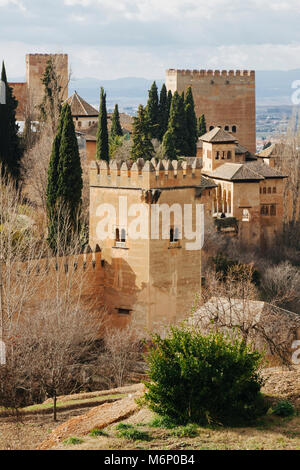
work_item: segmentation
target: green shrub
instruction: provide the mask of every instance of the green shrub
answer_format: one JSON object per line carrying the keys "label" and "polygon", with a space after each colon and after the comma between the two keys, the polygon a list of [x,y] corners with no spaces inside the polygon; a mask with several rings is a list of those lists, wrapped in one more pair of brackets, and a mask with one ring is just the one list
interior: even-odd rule
{"label": "green shrub", "polygon": [[120,426],[121,425],[117,426],[118,432],[118,436],[126,439],[135,441],[136,440],[145,441],[149,441],[150,437],[148,433],[146,432],[141,431],[130,425],[124,425]]}
{"label": "green shrub", "polygon": [[134,426],[130,424],[120,423],[116,426],[116,428],[119,432],[120,431],[131,429],[134,427]]}
{"label": "green shrub", "polygon": [[295,412],[295,409],[293,405],[288,401],[280,401],[272,410],[272,414],[282,417],[287,417],[294,416]]}
{"label": "green shrub", "polygon": [[76,437],[71,437],[69,438],[64,441],[64,445],[77,445],[83,443],[83,440]]}
{"label": "green shrub", "polygon": [[152,420],[150,424],[150,427],[157,428],[169,429],[173,429],[177,427],[178,425],[167,416],[158,416]]}
{"label": "green shrub", "polygon": [[180,328],[172,328],[164,339],[157,335],[152,335],[153,345],[149,350],[147,358],[150,381],[145,383],[148,390],[145,396],[146,402],[152,410],[162,416],[166,416],[177,423],[183,425],[190,423],[207,424],[239,424],[254,420],[266,412],[267,408],[260,392],[263,382],[259,375],[258,371],[262,358],[259,352],[253,351],[240,339],[232,340],[219,333],[215,333],[205,336],[195,330],[189,330],[185,325]]}
{"label": "green shrub", "polygon": [[198,431],[198,426],[195,424],[187,424],[189,425],[178,427],[172,431],[172,433],[175,437],[184,438],[184,437],[191,438],[198,436],[199,432]]}
{"label": "green shrub", "polygon": [[92,430],[89,434],[89,436],[94,437],[107,436],[109,435],[102,430],[96,428]]}

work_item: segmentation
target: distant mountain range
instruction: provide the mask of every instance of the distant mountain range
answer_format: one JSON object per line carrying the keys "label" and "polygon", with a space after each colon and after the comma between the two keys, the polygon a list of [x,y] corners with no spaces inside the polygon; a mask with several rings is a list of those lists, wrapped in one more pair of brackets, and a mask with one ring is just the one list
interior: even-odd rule
{"label": "distant mountain range", "polygon": [[[107,104],[109,109],[113,108],[115,103],[118,103],[121,111],[125,111],[131,113],[140,104],[146,104],[149,90],[153,81],[143,78],[128,77],[112,80],[101,80],[94,78],[72,79],[70,83],[69,90],[70,95],[76,90],[81,96],[93,106],[98,107],[99,101],[100,87],[103,86],[107,95]],[[271,106],[292,105],[291,97],[294,91],[292,88],[293,81],[300,80],[300,69],[288,71],[256,71],[256,84],[257,106]],[[165,79],[157,79],[156,82],[159,89],[160,89]],[[23,79],[15,79],[11,81],[23,81]]]}

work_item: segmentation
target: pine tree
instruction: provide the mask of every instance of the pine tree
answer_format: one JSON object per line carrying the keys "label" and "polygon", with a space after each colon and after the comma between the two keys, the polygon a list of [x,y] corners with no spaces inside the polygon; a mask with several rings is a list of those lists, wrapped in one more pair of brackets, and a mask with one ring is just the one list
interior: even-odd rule
{"label": "pine tree", "polygon": [[21,143],[18,134],[19,127],[16,122],[16,111],[18,103],[13,94],[12,88],[8,85],[4,61],[2,67],[1,80],[4,82],[6,90],[6,104],[0,104],[0,161],[2,165],[2,174],[7,172],[15,181],[17,185],[20,181],[20,166],[22,155]]}
{"label": "pine tree", "polygon": [[173,133],[171,129],[170,129],[164,134],[163,141],[163,147],[164,153],[166,158],[172,160],[177,160],[177,156],[174,142]]}
{"label": "pine tree", "polygon": [[163,84],[161,90],[160,94],[159,109],[159,140],[162,141],[165,133],[166,133],[168,127],[169,113],[168,97],[167,93],[167,89],[165,84]]}
{"label": "pine tree", "polygon": [[96,157],[98,160],[102,160],[109,161],[109,144],[108,133],[107,120],[106,97],[103,87],[101,87],[100,100],[100,105],[98,121],[97,142],[97,152]]}
{"label": "pine tree", "polygon": [[179,95],[177,91],[175,91],[172,100],[169,120],[168,129],[172,134],[173,139],[176,153],[177,156],[186,156],[189,154],[188,137],[186,115],[183,95]]}
{"label": "pine tree", "polygon": [[48,241],[53,252],[57,252],[57,237],[59,232],[65,228],[65,218],[68,217],[69,227],[69,240],[72,234],[80,230],[78,222],[81,203],[82,185],[82,172],[78,145],[70,106],[67,103],[62,109],[60,119],[56,136],[54,140],[50,159],[48,175],[47,196],[48,236]]}
{"label": "pine tree", "polygon": [[185,98],[185,108],[186,118],[187,132],[188,156],[196,156],[197,151],[197,147],[196,145],[198,138],[197,122],[197,118],[195,112],[195,108],[193,96],[191,87],[188,87]]}
{"label": "pine tree", "polygon": [[133,134],[132,138],[133,140],[133,144],[131,152],[132,159],[136,160],[139,158],[143,158],[150,161],[154,154],[154,149],[153,145],[151,141],[150,131],[150,127],[147,114],[144,107],[141,104],[138,109],[137,117],[134,117],[133,124]]}
{"label": "pine tree", "polygon": [[198,137],[200,137],[205,134],[207,133],[206,123],[205,116],[203,113],[199,119],[198,124]]}
{"label": "pine tree", "polygon": [[123,136],[123,133],[122,128],[120,122],[120,117],[118,107],[118,106],[116,103],[114,110],[113,116],[112,117],[112,121],[111,132],[110,134],[113,139],[116,137],[121,136],[119,137]]}
{"label": "pine tree", "polygon": [[155,82],[154,81],[149,92],[149,96],[148,101],[146,108],[147,115],[149,123],[150,129],[150,135],[151,139],[155,139],[153,138],[160,139],[159,118],[160,118],[159,113],[159,107],[158,90]]}

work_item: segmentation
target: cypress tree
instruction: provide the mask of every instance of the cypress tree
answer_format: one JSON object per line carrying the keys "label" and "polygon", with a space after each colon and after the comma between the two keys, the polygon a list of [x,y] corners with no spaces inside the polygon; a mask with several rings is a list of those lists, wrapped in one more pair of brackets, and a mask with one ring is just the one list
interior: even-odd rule
{"label": "cypress tree", "polygon": [[109,144],[108,133],[107,120],[106,97],[103,87],[101,87],[100,100],[100,105],[98,121],[97,142],[97,152],[96,157],[98,160],[102,160],[109,161]]}
{"label": "cypress tree", "polygon": [[21,143],[18,134],[19,127],[16,122],[16,111],[18,103],[13,94],[12,88],[8,85],[4,61],[2,67],[1,80],[5,83],[6,103],[4,104],[0,104],[0,161],[2,164],[2,174],[7,172],[15,181],[17,185],[20,180],[20,166],[22,155]]}
{"label": "cypress tree", "polygon": [[[80,228],[78,224],[78,220],[81,203],[82,185],[82,173],[78,145],[70,106],[67,103],[62,109],[56,136],[53,143],[48,172],[47,199],[48,231],[48,242],[53,251],[57,252],[57,236],[59,231],[65,227],[63,218],[67,214],[70,224],[70,235],[66,238],[71,239],[71,232],[78,232]],[[59,214],[60,207],[65,210],[66,214]]]}
{"label": "cypress tree", "polygon": [[177,156],[174,141],[173,134],[171,129],[170,129],[164,134],[163,141],[163,145],[164,153],[167,158],[171,160],[177,160]]}
{"label": "cypress tree", "polygon": [[186,117],[187,133],[188,155],[191,156],[196,156],[197,151],[197,147],[196,145],[198,138],[197,122],[197,118],[195,112],[195,108],[193,96],[191,87],[188,87],[185,98],[185,109]]}
{"label": "cypress tree", "polygon": [[70,106],[66,103],[63,121],[63,126],[61,136],[59,152],[58,177],[57,197],[62,200],[68,211],[71,220],[75,225],[78,212],[81,204],[82,186],[83,188],[82,175],[82,171],[78,145],[72,114]]}
{"label": "cypress tree", "polygon": [[206,115],[202,114],[199,119],[198,124],[198,137],[200,137],[205,134],[207,133],[206,123],[205,116]]}
{"label": "cypress tree", "polygon": [[138,109],[137,117],[134,117],[133,122],[133,144],[131,152],[132,159],[136,160],[139,158],[143,158],[146,160],[150,160],[153,156],[154,152],[154,148],[151,140],[150,131],[150,127],[147,114],[144,107],[141,104]]}
{"label": "cypress tree", "polygon": [[162,141],[165,133],[166,133],[168,127],[169,113],[169,108],[167,90],[165,83],[164,85],[163,83],[160,94],[159,109],[159,132],[160,130],[159,137],[160,141]]}
{"label": "cypress tree", "polygon": [[171,90],[168,91],[167,100],[168,116],[169,119],[171,106],[172,100],[172,96],[173,98]]}
{"label": "cypress tree", "polygon": [[118,108],[118,104],[116,104],[114,110],[114,112],[112,118],[111,136],[114,140],[114,138],[119,136],[123,136],[123,133],[122,128],[120,122],[120,117]]}
{"label": "cypress tree", "polygon": [[151,139],[160,139],[159,118],[160,118],[159,107],[158,90],[155,82],[154,81],[149,92],[149,96],[148,101],[146,108],[147,115],[149,123],[150,135]]}
{"label": "cypress tree", "polygon": [[173,139],[176,153],[177,156],[187,156],[189,153],[188,138],[186,116],[184,101],[183,95],[179,95],[177,91],[175,91],[172,100],[169,120],[168,129],[172,134]]}

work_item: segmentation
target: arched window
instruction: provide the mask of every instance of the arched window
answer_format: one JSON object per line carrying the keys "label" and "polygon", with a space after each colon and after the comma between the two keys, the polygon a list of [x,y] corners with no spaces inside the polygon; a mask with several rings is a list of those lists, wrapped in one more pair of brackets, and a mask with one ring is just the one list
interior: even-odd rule
{"label": "arched window", "polygon": [[263,189],[263,194],[266,194],[267,192],[267,190],[265,186]]}
{"label": "arched window", "polygon": [[225,127],[225,131],[228,131],[229,133],[230,129],[230,128],[227,124]]}
{"label": "arched window", "polygon": [[119,242],[120,240],[120,232],[118,228],[116,230],[116,242]]}
{"label": "arched window", "polygon": [[210,129],[210,131],[214,129],[214,126],[210,126],[209,131]]}
{"label": "arched window", "polygon": [[232,126],[232,132],[235,133],[237,132],[237,127],[236,126]]}

